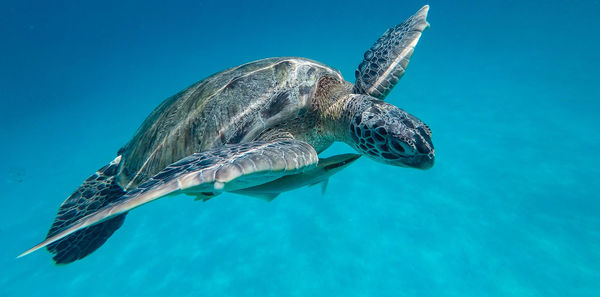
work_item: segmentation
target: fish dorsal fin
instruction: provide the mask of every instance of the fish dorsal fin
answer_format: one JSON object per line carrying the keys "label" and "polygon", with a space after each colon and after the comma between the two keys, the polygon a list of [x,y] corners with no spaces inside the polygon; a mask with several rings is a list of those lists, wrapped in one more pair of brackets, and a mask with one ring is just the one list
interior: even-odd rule
{"label": "fish dorsal fin", "polygon": [[325,180],[321,183],[321,191],[322,195],[325,195],[328,185],[329,181],[329,178]]}
{"label": "fish dorsal fin", "polygon": [[310,184],[310,186],[315,186],[320,184],[321,186],[321,193],[323,196],[326,192],[328,186],[329,178],[327,178],[327,179]]}

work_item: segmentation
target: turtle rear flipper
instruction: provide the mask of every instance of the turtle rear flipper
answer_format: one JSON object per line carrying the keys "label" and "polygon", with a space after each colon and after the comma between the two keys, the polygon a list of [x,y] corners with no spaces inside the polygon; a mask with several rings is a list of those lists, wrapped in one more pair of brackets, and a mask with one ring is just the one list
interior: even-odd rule
{"label": "turtle rear flipper", "polygon": [[[49,238],[61,232],[78,220],[96,211],[117,200],[125,193],[121,187],[115,182],[115,177],[120,161],[120,156],[113,161],[99,170],[85,181],[70,197],[66,199],[60,207],[56,217],[48,233],[46,238]],[[52,243],[47,246],[49,252],[55,254],[53,258],[57,264],[67,264],[84,257],[96,250],[123,224],[126,214],[124,213],[86,229],[81,230]]]}
{"label": "turtle rear flipper", "polygon": [[418,42],[422,32],[430,26],[426,19],[429,8],[430,6],[426,5],[402,23],[387,30],[364,55],[364,59],[355,72],[356,77],[356,81],[353,92],[357,94],[363,94],[372,96],[383,100],[389,93],[403,75],[408,64],[415,47]]}

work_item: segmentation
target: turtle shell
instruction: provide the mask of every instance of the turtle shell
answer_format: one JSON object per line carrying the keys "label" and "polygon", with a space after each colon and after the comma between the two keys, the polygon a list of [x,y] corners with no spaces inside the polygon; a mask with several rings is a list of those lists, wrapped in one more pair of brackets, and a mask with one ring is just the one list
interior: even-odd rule
{"label": "turtle shell", "polygon": [[189,87],[161,103],[146,119],[130,141],[117,153],[122,156],[119,172],[119,183],[126,189],[134,188],[172,163],[189,155],[223,145],[252,141],[265,130],[310,111],[311,98],[315,92],[318,81],[324,75],[332,76],[343,82],[343,78],[338,71],[315,61],[301,58],[270,58],[249,63],[217,73]]}

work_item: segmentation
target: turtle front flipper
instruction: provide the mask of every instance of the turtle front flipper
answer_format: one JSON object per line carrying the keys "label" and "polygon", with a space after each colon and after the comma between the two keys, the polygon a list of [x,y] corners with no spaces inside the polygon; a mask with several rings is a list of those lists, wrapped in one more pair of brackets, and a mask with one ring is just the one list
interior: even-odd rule
{"label": "turtle front flipper", "polygon": [[429,7],[430,6],[426,5],[412,16],[400,24],[387,30],[364,55],[364,59],[355,72],[356,77],[356,81],[353,92],[357,94],[366,94],[381,99],[385,98],[403,75],[408,64],[415,47],[418,42],[422,32],[430,26],[426,19]]}
{"label": "turtle front flipper", "polygon": [[317,153],[312,146],[307,143],[291,139],[268,142],[255,142],[232,145],[226,145],[213,150],[197,153],[184,158],[172,164],[137,188],[128,192],[119,199],[108,205],[79,219],[39,244],[19,256],[20,257],[58,241],[80,230],[97,226],[142,205],[166,196],[182,193],[189,194],[205,194],[211,192],[217,194],[224,191],[233,191],[272,181],[286,175],[297,174],[314,167],[318,161]]}

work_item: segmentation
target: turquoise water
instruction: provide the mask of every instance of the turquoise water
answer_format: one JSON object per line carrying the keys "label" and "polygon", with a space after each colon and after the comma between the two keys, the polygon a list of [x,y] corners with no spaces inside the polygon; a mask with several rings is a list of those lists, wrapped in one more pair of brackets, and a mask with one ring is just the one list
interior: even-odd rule
{"label": "turquoise water", "polygon": [[[600,118],[599,1],[430,1],[429,28],[423,35],[406,74],[386,100],[416,115],[432,127],[437,164],[428,172],[390,167],[363,158],[331,179],[327,193],[321,196],[319,187],[302,189],[282,195],[271,203],[228,194],[201,204],[184,195],[158,201],[131,212],[122,228],[102,248],[83,260],[66,266],[55,266],[46,250],[18,259],[14,257],[44,238],[60,203],[89,175],[114,158],[116,151],[127,142],[150,111],[164,99],[196,81],[225,68],[270,56],[304,56],[335,66],[351,82],[362,55],[384,30],[402,21],[425,3],[417,1],[374,1],[367,7],[363,1],[264,3],[225,1],[197,1],[172,3],[119,1],[88,4],[68,2],[4,1],[0,13],[0,140],[0,268],[0,296],[600,296],[600,157]],[[349,152],[351,148],[336,144],[330,152]]]}

